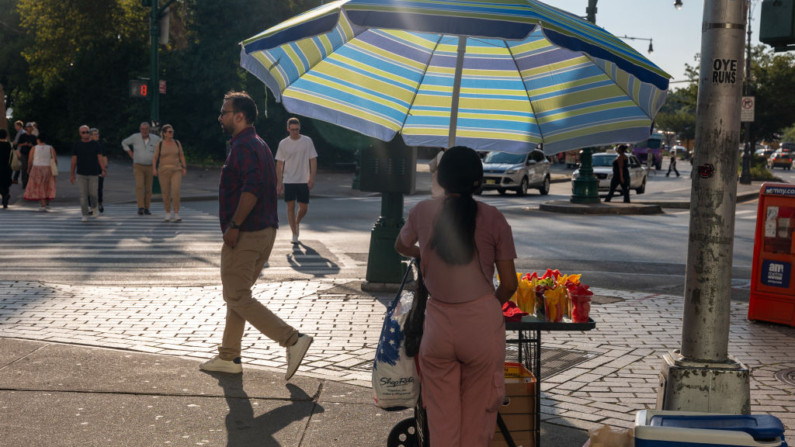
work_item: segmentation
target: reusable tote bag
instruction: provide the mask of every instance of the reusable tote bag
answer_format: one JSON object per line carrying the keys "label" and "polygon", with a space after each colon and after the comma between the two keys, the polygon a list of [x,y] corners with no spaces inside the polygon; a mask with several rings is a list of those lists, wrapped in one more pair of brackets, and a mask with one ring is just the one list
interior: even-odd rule
{"label": "reusable tote bag", "polygon": [[414,262],[412,261],[407,270],[395,299],[388,305],[374,361],[372,376],[372,386],[375,403],[378,407],[386,409],[413,408],[418,399],[420,390],[419,376],[413,359],[406,354],[404,329],[414,300],[414,292],[403,291],[405,284]]}

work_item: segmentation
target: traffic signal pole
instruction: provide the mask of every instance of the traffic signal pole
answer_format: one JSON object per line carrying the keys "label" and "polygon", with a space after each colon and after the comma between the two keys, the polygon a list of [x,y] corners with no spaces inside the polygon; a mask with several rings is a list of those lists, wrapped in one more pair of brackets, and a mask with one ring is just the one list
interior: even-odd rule
{"label": "traffic signal pole", "polygon": [[[593,148],[584,148],[580,158],[579,177],[573,181],[573,191],[570,199],[571,203],[588,204],[600,203],[600,199],[598,195],[599,180],[593,174],[592,160]],[[598,0],[590,0],[586,10],[587,16],[587,20],[592,23],[596,23],[597,4]]]}
{"label": "traffic signal pole", "polygon": [[[753,148],[751,146],[751,122],[745,122],[745,144],[742,162],[740,184],[750,185],[752,181],[750,169]],[[747,34],[746,57],[745,92],[745,96],[751,96],[751,49],[752,51],[751,42],[752,33],[751,24],[751,8],[749,3],[747,18]]]}
{"label": "traffic signal pole", "polygon": [[749,368],[728,354],[731,295],[731,285],[738,164],[737,148],[740,140],[743,51],[747,1],[706,0],[704,7],[694,163],[692,182],[689,232],[681,348],[664,355],[657,404],[657,409],[737,414],[750,414]]}
{"label": "traffic signal pole", "polygon": [[150,91],[150,112],[151,126],[158,130],[160,126],[159,103],[159,53],[158,55],[160,33],[159,26],[161,11],[159,7],[159,0],[151,0],[150,17]]}

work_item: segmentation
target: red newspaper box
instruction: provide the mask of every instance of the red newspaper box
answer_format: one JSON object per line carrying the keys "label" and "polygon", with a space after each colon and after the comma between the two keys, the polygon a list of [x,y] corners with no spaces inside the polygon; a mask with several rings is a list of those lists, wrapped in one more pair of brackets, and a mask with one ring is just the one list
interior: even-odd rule
{"label": "red newspaper box", "polygon": [[792,275],[795,262],[795,198],[795,185],[775,183],[764,183],[760,191],[754,249],[749,310],[748,319],[779,323],[795,326],[795,282]]}

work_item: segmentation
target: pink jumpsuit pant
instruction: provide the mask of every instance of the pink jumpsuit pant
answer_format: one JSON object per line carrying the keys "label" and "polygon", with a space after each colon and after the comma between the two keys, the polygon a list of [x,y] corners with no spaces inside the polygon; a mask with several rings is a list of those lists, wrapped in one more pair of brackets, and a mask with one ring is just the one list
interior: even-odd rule
{"label": "pink jumpsuit pant", "polygon": [[423,402],[427,412],[431,447],[487,447],[494,435],[498,410],[504,399],[505,326],[500,303],[492,293],[467,303],[449,304],[432,299],[428,300],[423,338],[420,349],[420,365]]}

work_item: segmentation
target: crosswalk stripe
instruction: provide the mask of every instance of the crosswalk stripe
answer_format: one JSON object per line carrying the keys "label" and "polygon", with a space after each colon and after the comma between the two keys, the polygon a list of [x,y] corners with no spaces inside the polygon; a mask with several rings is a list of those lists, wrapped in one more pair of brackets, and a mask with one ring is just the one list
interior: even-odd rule
{"label": "crosswalk stripe", "polygon": [[[78,207],[56,209],[50,212],[42,212],[29,208],[16,208],[12,212],[0,214],[0,234],[14,236],[0,238],[0,279],[19,280],[45,280],[72,283],[157,284],[186,285],[220,285],[220,256],[223,240],[217,216],[183,207],[180,213],[183,222],[173,223],[162,221],[164,214],[140,217],[134,204],[110,207],[96,219],[91,217],[89,222],[81,222],[82,213]],[[290,274],[320,276],[349,271],[351,275],[361,276],[358,265],[348,265],[329,252],[323,244],[317,241],[303,241],[304,245],[295,246],[284,239],[276,240],[270,259],[261,276]]]}

